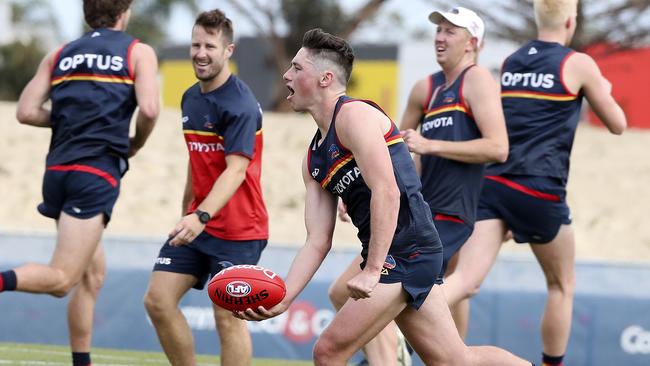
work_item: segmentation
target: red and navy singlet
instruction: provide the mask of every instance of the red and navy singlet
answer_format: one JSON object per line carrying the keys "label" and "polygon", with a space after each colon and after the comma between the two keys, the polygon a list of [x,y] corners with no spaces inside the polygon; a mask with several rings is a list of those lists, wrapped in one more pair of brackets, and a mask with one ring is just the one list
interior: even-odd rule
{"label": "red and navy singlet", "polygon": [[505,163],[488,165],[486,175],[520,175],[554,177],[566,182],[568,178],[570,155],[579,118],[583,95],[571,93],[566,86],[562,77],[564,63],[574,51],[558,43],[535,40],[526,44],[506,59],[503,65],[501,76],[502,103],[508,132],[510,148],[508,159]]}
{"label": "red and navy singlet", "polygon": [[434,93],[439,86],[443,86],[446,82],[446,78],[443,71],[439,71],[434,73],[429,76],[429,88],[427,97],[423,106],[422,104],[422,112],[423,116],[431,110],[433,99]]}
{"label": "red and navy singlet", "polygon": [[[362,175],[351,152],[339,142],[336,132],[336,117],[343,104],[353,102],[364,102],[383,112],[376,104],[370,101],[353,99],[344,95],[338,100],[327,135],[323,139],[318,129],[310,145],[308,155],[308,168],[311,176],[326,190],[332,194],[340,197],[347,206],[348,213],[353,223],[358,230],[358,237],[363,244],[362,255],[366,258],[370,237],[370,205],[371,191],[365,183]],[[401,194],[397,226],[394,238],[389,250],[389,254],[412,253],[419,248],[425,248],[441,251],[442,247],[432,220],[430,210],[420,192],[421,184],[407,147],[403,141],[397,127],[392,123],[392,128],[384,137],[389,150],[397,184]]]}
{"label": "red and navy singlet", "polygon": [[126,160],[129,147],[129,127],[132,115],[137,105],[134,86],[135,77],[130,56],[132,48],[138,41],[126,33],[107,29],[95,29],[85,34],[80,38],[62,47],[54,57],[51,78],[50,98],[52,102],[51,118],[52,136],[47,161],[48,166],[68,163],[84,158],[102,156],[109,154],[118,156]]}
{"label": "red and navy singlet", "polygon": [[[421,155],[422,167],[421,171],[422,187],[422,194],[434,213],[458,217],[470,226],[474,224],[484,170],[484,164],[471,164],[432,155]],[[466,105],[462,96],[464,77],[473,65],[466,68],[449,87],[445,88],[444,82],[435,88],[428,104],[428,108],[420,124],[420,132],[426,139],[452,141],[464,141],[477,139],[482,137],[471,112]]]}

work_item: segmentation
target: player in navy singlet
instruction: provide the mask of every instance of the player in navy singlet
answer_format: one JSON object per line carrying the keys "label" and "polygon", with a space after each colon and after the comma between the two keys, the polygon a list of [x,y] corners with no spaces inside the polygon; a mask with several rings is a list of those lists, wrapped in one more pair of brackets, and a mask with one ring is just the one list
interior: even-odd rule
{"label": "player in navy singlet", "polygon": [[417,352],[427,364],[457,362],[461,364],[488,365],[531,365],[511,354],[494,347],[466,347],[456,331],[440,286],[436,286],[442,262],[442,249],[429,209],[420,192],[420,182],[408,149],[394,123],[373,102],[351,99],[345,95],[354,57],[352,49],[346,41],[315,28],[305,34],[302,45],[284,76],[289,92],[288,100],[293,109],[310,113],[318,127],[303,164],[303,177],[306,187],[305,218],[307,233],[306,243],[296,256],[286,278],[287,293],[282,302],[271,309],[260,307],[235,314],[247,320],[262,320],[282,314],[308,283],[331,248],[338,198],[343,199],[362,245],[362,270],[347,283],[351,299],[347,301],[318,339],[313,351],[315,365],[345,365],[351,356],[394,319]]}
{"label": "player in navy singlet", "polygon": [[[437,60],[443,71],[432,74],[417,82],[411,91],[406,109],[400,126],[409,149],[416,154],[416,160],[419,164],[423,195],[430,207],[433,219],[444,247],[443,275],[450,260],[470,236],[473,229],[481,184],[483,179],[484,163],[505,161],[508,148],[506,129],[500,101],[498,85],[488,70],[475,64],[484,34],[484,24],[478,15],[469,9],[458,7],[446,12],[433,12],[429,18],[438,25],[435,44]],[[330,290],[330,298],[334,298],[333,303],[342,305],[347,298],[345,284],[359,269],[350,267],[335,283]],[[373,341],[366,348],[368,354],[384,354],[392,358],[385,349],[390,347],[391,341],[379,338],[378,342],[384,344],[381,352],[373,351]],[[466,310],[457,312],[462,315],[460,319],[454,314],[461,336],[465,336],[467,321]],[[382,359],[369,360],[370,364],[381,365]],[[389,338],[385,333],[395,334],[388,329],[379,336]],[[420,131],[414,131],[419,125]]]}
{"label": "player in navy singlet", "polygon": [[[461,260],[456,254],[469,237],[473,230],[485,163],[504,162],[508,151],[508,143],[504,119],[499,96],[499,87],[488,70],[476,64],[485,32],[484,23],[476,13],[466,8],[457,7],[445,12],[434,12],[428,17],[433,23],[438,25],[436,39],[436,56],[445,77],[445,83],[436,87],[425,102],[427,109],[414,116],[415,110],[405,112],[401,127],[404,131],[404,137],[410,149],[420,160],[420,169],[424,196],[431,208],[434,221],[443,241],[444,253],[443,269],[447,269],[447,265],[452,259]],[[464,302],[451,308],[460,333],[464,338],[467,328],[469,302]],[[416,85],[411,94],[411,105],[422,99],[423,90]],[[418,124],[420,129],[418,134],[414,129]],[[453,272],[453,266],[444,275]]]}
{"label": "player in navy singlet", "polygon": [[[231,73],[228,63],[234,50],[232,22],[218,9],[199,14],[192,30],[192,42],[190,54],[195,75],[199,81],[185,92],[181,100],[182,118],[180,122],[189,154],[188,175],[182,205],[182,217],[159,252],[145,297],[145,305],[168,359],[172,365],[196,365],[191,329],[179,308],[180,299],[192,288],[201,290],[209,279],[225,267],[242,264],[257,264],[268,240],[268,217],[263,199],[260,181],[262,157],[262,112],[254,95],[243,81]],[[213,306],[215,321],[220,340],[221,364],[249,366],[252,358],[252,343],[246,322],[232,316],[230,311]]]}
{"label": "player in navy singlet", "polygon": [[[43,202],[37,207],[40,213],[57,221],[57,242],[49,265],[28,264],[0,274],[0,292],[10,290],[34,293],[45,293],[61,298],[75,288],[68,306],[68,326],[74,365],[91,365],[90,353],[94,305],[104,279],[105,263],[101,237],[119,193],[120,181],[128,166],[127,159],[132,156],[143,146],[151,131],[158,114],[157,58],[151,47],[124,33],[131,13],[129,0],[85,0],[83,4],[85,19],[91,30],[78,39],[64,45],[44,58],[34,76],[21,94],[17,110],[17,118],[21,123],[53,129],[43,182]],[[129,126],[137,106],[136,134],[129,138]],[[48,98],[51,102],[51,111],[45,104]]]}
{"label": "player in navy singlet", "polygon": [[593,109],[613,134],[621,134],[626,126],[625,116],[610,94],[611,86],[592,59],[585,54],[575,52],[566,46],[574,34],[576,23],[577,1],[535,0],[535,14],[538,30],[538,39],[527,43],[504,61],[501,74],[501,93],[510,146],[507,162],[488,166],[480,199],[475,229],[467,244],[460,250],[460,261],[456,270],[446,281],[445,291],[451,304],[475,294],[495,259],[505,234],[509,230],[517,243],[529,243],[546,277],[548,289],[548,297],[541,325],[543,346],[543,365],[561,365],[569,339],[575,278],[574,269],[575,245],[569,209],[566,203],[566,186],[569,170],[569,158],[579,117],[582,97],[586,97]]}

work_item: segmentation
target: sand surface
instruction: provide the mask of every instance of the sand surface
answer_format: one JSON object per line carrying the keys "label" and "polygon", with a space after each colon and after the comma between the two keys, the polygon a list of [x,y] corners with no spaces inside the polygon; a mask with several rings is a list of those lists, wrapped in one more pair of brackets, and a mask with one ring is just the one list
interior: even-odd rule
{"label": "sand surface", "polygon": [[[650,131],[629,130],[622,136],[611,135],[604,129],[581,124],[575,142],[568,190],[577,242],[577,257],[581,259],[605,259],[650,262]],[[122,190],[106,235],[164,237],[179,218],[181,198],[186,176],[187,155],[181,135],[180,110],[164,109],[149,142],[131,162],[131,169],[123,180]],[[315,129],[312,119],[304,115],[265,113],[263,187],[270,218],[270,242],[274,245],[302,245],[305,235],[303,216],[304,187],[300,172],[301,160]],[[53,221],[38,215],[36,206],[41,200],[41,184],[45,157],[49,144],[50,130],[20,125],[15,119],[15,104],[0,101],[0,231],[50,233],[55,229]],[[334,247],[358,247],[355,230],[348,224],[339,223],[336,228]],[[509,244],[503,247],[508,252],[528,251],[528,246]]]}

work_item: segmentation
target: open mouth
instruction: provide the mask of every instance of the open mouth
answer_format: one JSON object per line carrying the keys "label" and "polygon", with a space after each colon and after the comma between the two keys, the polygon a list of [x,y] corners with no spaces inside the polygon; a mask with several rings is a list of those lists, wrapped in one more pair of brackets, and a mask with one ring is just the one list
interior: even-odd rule
{"label": "open mouth", "polygon": [[287,84],[287,88],[289,91],[289,96],[288,94],[287,99],[291,98],[295,93],[295,90],[289,86]]}
{"label": "open mouth", "polygon": [[203,68],[209,66],[210,62],[208,61],[195,61],[194,64],[199,67]]}

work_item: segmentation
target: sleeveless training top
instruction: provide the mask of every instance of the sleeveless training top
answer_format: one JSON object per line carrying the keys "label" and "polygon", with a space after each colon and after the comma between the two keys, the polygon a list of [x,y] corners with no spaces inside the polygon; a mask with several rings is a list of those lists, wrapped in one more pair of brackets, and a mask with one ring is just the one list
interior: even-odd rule
{"label": "sleeveless training top", "polygon": [[510,149],[507,161],[501,164],[493,164],[487,167],[487,175],[498,175],[507,174],[554,177],[566,182],[568,176],[570,155],[579,118],[583,95],[570,93],[562,78],[563,64],[574,51],[557,43],[535,40],[526,44],[506,59],[503,65],[501,77],[502,103],[509,137]]}
{"label": "sleeveless training top", "polygon": [[423,106],[422,105],[423,111],[422,109],[423,116],[431,110],[431,104],[433,101],[433,95],[436,90],[438,86],[443,86],[446,82],[446,78],[443,71],[439,71],[434,73],[429,76],[429,88],[427,97]]}
{"label": "sleeveless training top", "polygon": [[[348,213],[358,231],[358,236],[363,245],[362,254],[366,258],[370,237],[370,204],[371,192],[364,180],[351,152],[339,142],[336,132],[336,117],[343,104],[351,102],[364,102],[382,111],[377,105],[370,101],[353,99],[343,95],[338,100],[327,135],[323,139],[318,129],[311,143],[308,154],[308,168],[311,175],[324,189],[341,198],[347,207]],[[411,253],[416,249],[425,247],[440,251],[442,247],[432,220],[430,210],[420,193],[421,185],[413,162],[396,126],[392,123],[392,128],[384,137],[389,150],[397,184],[401,193],[399,214],[395,235],[388,253]]]}
{"label": "sleeveless training top", "polygon": [[[456,216],[468,224],[473,226],[484,172],[484,164],[471,164],[426,154],[421,156],[422,167],[421,174],[423,196],[431,208],[432,212]],[[481,134],[470,111],[466,106],[462,96],[464,77],[472,65],[465,69],[457,78],[452,85],[445,89],[445,84],[438,85],[433,94],[429,103],[429,108],[420,124],[420,131],[423,136],[428,139],[451,141],[465,141],[480,138]]]}
{"label": "sleeveless training top", "polygon": [[129,127],[132,115],[137,105],[134,87],[134,74],[130,54],[133,47],[138,41],[126,33],[107,29],[95,29],[62,47],[55,56],[52,69],[50,97],[52,102],[51,123],[53,131],[47,161],[48,166],[68,163],[83,158],[114,154],[126,160],[129,147]]}

